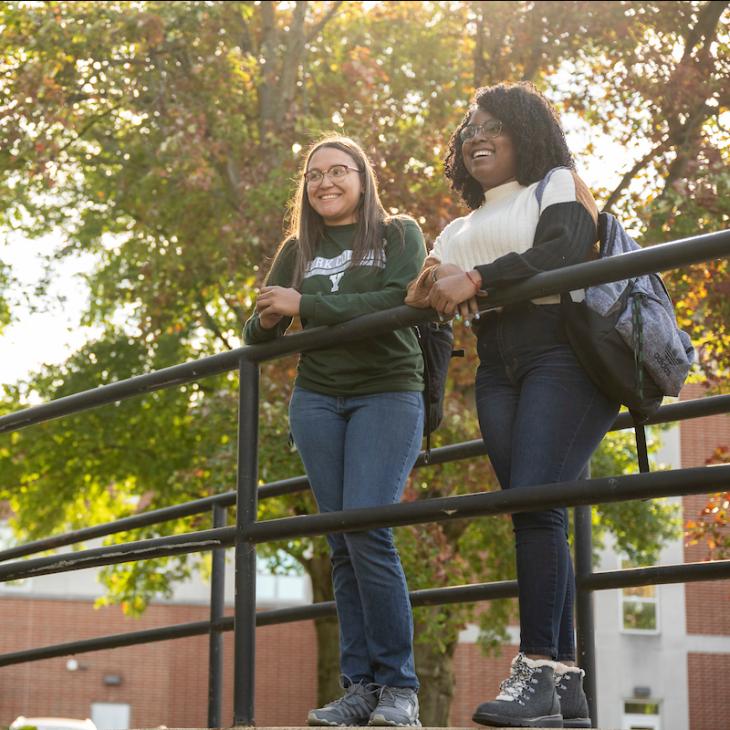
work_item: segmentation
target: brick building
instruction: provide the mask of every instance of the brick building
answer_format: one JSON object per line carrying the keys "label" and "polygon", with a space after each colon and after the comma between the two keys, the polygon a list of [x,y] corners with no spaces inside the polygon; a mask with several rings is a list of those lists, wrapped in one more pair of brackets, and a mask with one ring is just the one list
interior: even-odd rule
{"label": "brick building", "polygon": [[[730,708],[727,682],[730,677],[730,581],[661,586],[640,591],[605,591],[596,594],[599,726],[666,730],[716,730],[727,727]],[[208,638],[203,636],[78,655],[70,663],[66,657],[0,668],[0,725],[7,725],[19,714],[93,717],[101,728],[152,727],[205,727],[207,711]],[[94,598],[101,592],[92,570],[37,578],[17,586],[0,584],[0,653],[91,637],[207,619],[207,586],[182,585],[173,602],[153,604],[141,619],[126,618],[117,607],[93,608]],[[256,721],[259,726],[301,726],[316,697],[316,641],[312,622],[301,622],[257,629]],[[494,694],[517,647],[506,647],[498,659],[483,657],[475,642],[476,630],[470,626],[462,634],[455,658],[456,684],[451,720],[453,726],[468,726],[474,707]],[[660,460],[675,467],[703,466],[716,446],[730,443],[730,416],[718,416],[687,422],[662,436],[666,446]],[[262,576],[257,590],[261,609],[310,601],[305,579]],[[232,711],[232,633],[225,633],[224,725],[230,722]],[[707,551],[700,546],[685,549],[681,540],[663,550],[662,563],[703,560]],[[609,547],[603,554],[600,569],[620,568],[620,558]],[[705,500],[696,496],[683,500],[685,516],[695,515]],[[686,397],[698,397],[700,392],[690,387]],[[231,582],[233,571],[229,564],[226,581]]]}

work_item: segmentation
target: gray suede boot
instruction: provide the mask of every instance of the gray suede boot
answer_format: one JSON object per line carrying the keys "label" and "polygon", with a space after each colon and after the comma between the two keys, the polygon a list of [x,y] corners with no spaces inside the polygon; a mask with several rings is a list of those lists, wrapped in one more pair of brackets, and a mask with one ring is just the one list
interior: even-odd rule
{"label": "gray suede boot", "polygon": [[555,662],[547,660],[531,660],[521,653],[513,659],[510,676],[500,684],[500,693],[495,700],[479,705],[473,716],[474,721],[487,726],[504,727],[563,728],[563,721],[558,696],[556,692],[554,673]]}
{"label": "gray suede boot", "polygon": [[555,672],[555,684],[560,703],[565,728],[591,728],[591,722],[587,700],[583,687],[583,679],[585,672],[581,668],[568,666],[557,662]]}

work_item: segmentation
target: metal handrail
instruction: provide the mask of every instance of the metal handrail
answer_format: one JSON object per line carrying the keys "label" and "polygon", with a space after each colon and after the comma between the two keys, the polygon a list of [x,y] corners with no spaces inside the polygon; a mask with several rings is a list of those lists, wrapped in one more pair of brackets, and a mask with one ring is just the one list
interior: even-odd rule
{"label": "metal handrail", "polygon": [[[228,527],[218,520],[214,529],[74,553],[0,565],[0,579],[47,573],[192,551],[211,550],[220,554],[225,545],[236,544],[234,725],[253,725],[255,627],[261,620],[255,606],[255,543],[271,539],[369,527],[461,518],[474,515],[507,513],[538,506],[584,505],[576,508],[576,579],[580,662],[589,668],[586,691],[595,717],[595,689],[592,609],[589,592],[613,587],[716,578],[730,574],[730,560],[698,565],[667,566],[596,574],[591,571],[590,504],[641,498],[709,492],[730,485],[730,466],[682,470],[531,487],[508,493],[496,492],[426,500],[400,505],[256,522],[257,502],[267,494],[257,486],[259,363],[273,358],[366,337],[433,319],[436,313],[403,306],[330,327],[315,328],[252,347],[245,347],[86,391],[0,417],[0,433],[6,433],[74,413],[239,368],[239,423],[236,527]],[[620,256],[543,273],[489,295],[488,308],[730,255],[730,230],[693,237]],[[651,422],[728,411],[728,401],[720,397],[707,405],[695,402],[667,405]],[[514,595],[515,583],[507,581],[497,585],[430,589],[428,601],[439,603],[459,595],[486,596],[493,592]],[[231,618],[218,616],[210,621],[134,633],[150,636],[229,630]],[[432,464],[484,454],[483,443],[476,441],[436,450]],[[163,516],[168,520],[203,506],[198,502],[125,518],[123,530]],[[323,616],[333,609],[328,604],[271,612],[270,623],[294,620],[308,611]],[[270,486],[269,495],[294,492],[307,486],[302,476]],[[0,656],[0,665],[22,661],[20,654],[67,650],[70,644],[21,652]],[[233,503],[230,494],[206,498],[206,508],[220,509]],[[618,417],[613,428],[629,427],[628,415]],[[63,535],[45,539],[60,547]],[[116,637],[101,637],[87,642],[120,640]]]}
{"label": "metal handrail", "polygon": [[[548,509],[564,506],[575,506],[707,493],[730,488],[730,465],[720,465],[709,469],[703,467],[546,484],[509,490],[424,499],[379,507],[370,507],[258,521],[248,527],[239,537],[252,544],[284,539],[382,527],[393,527],[434,521],[441,522],[471,517],[513,513],[537,508]],[[186,533],[7,563],[0,565],[0,581],[16,580],[131,561],[199,552],[234,545],[236,535],[233,526]]]}
{"label": "metal handrail", "polygon": [[[4,561],[56,549],[65,546],[165,522],[170,520],[202,514],[217,506],[230,507],[235,505],[236,491],[229,491],[180,504],[148,511],[113,521],[29,542],[0,551],[0,564]],[[719,395],[664,405],[647,421],[647,425],[664,424],[699,417],[706,417],[730,412],[730,395]],[[430,460],[426,460],[424,452],[419,457],[414,468],[439,465],[455,460],[487,455],[483,440],[479,439],[432,449]],[[302,475],[268,483],[258,488],[258,499],[262,500],[303,491],[309,488],[307,477]],[[609,430],[614,431],[634,427],[629,412],[620,413]]]}
{"label": "metal handrail", "polygon": [[[162,389],[180,385],[236,369],[241,361],[261,361],[357,339],[435,319],[433,310],[418,310],[404,305],[390,310],[367,315],[330,327],[318,327],[288,335],[267,343],[245,347],[141,375],[34,406],[0,417],[0,433],[15,431],[39,423]],[[670,242],[622,255],[579,264],[537,274],[526,280],[489,294],[489,306],[491,308],[588,286],[637,276],[730,255],[730,229]]]}

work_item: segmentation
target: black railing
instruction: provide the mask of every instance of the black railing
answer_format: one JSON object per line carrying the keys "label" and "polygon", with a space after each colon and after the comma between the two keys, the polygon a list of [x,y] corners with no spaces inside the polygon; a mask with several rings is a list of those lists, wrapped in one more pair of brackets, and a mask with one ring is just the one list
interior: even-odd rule
{"label": "black railing", "polygon": [[[213,529],[1,564],[0,581],[163,556],[213,550],[210,620],[55,645],[0,655],[0,666],[71,654],[204,634],[210,634],[209,695],[208,718],[210,728],[221,725],[221,632],[234,629],[234,725],[254,725],[255,626],[335,615],[333,602],[255,613],[255,544],[271,540],[380,526],[392,526],[514,512],[534,507],[575,506],[576,602],[579,663],[586,669],[586,686],[594,722],[596,717],[596,683],[592,591],[630,586],[730,578],[730,560],[593,573],[590,504],[714,492],[730,487],[730,466],[687,469],[537,486],[514,491],[472,494],[381,507],[256,522],[258,500],[307,488],[306,477],[297,477],[257,488],[259,363],[285,355],[353,340],[429,320],[434,313],[404,306],[337,325],[297,333],[266,344],[248,347],[160,370],[0,417],[0,434],[161,389],[171,387],[239,368],[238,474],[236,491],[154,511],[0,551],[0,562],[123,531],[213,510]],[[492,307],[730,255],[730,230],[656,246],[621,256],[539,274],[490,297]],[[517,596],[516,581],[424,590],[411,593],[413,606],[486,600]],[[660,423],[730,412],[730,396],[715,397],[663,406],[650,422]],[[223,617],[223,548],[235,544],[235,617]],[[431,465],[485,454],[481,440],[434,449]],[[236,506],[236,527],[226,527],[226,507]],[[620,414],[612,429],[632,427],[628,414]]]}

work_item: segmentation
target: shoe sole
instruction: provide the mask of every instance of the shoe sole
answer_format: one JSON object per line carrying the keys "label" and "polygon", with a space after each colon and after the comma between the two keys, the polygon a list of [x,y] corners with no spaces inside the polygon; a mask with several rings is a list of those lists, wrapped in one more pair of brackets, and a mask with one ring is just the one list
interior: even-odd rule
{"label": "shoe sole", "polygon": [[564,726],[562,715],[552,715],[533,718],[525,718],[521,719],[508,717],[503,715],[475,713],[471,719],[475,722],[486,726],[497,727],[522,727],[545,728],[563,728]]}
{"label": "shoe sole", "polygon": [[400,723],[388,720],[383,715],[372,715],[368,724],[371,726],[377,726],[384,727],[388,726],[393,727],[421,727],[421,724],[419,720],[412,722]]}
{"label": "shoe sole", "polygon": [[563,728],[590,728],[592,727],[590,718],[572,718],[568,719],[564,718],[563,723]]}
{"label": "shoe sole", "polygon": [[367,718],[360,723],[348,724],[334,722],[325,720],[326,719],[308,717],[307,725],[311,727],[364,727],[368,725]]}

